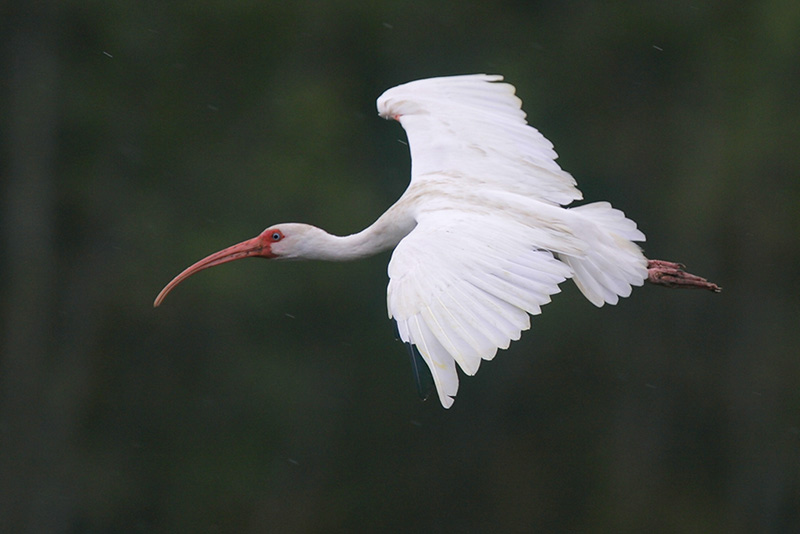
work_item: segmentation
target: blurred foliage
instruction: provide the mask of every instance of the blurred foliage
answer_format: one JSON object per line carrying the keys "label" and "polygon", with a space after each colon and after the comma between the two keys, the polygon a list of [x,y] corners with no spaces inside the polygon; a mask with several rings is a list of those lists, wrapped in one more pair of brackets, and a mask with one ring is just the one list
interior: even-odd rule
{"label": "blurred foliage", "polygon": [[[307,532],[374,531],[786,532],[800,530],[800,189],[798,156],[800,4],[789,0],[754,2],[364,2],[344,1],[58,2],[50,1],[0,6],[0,175],[2,179],[2,354],[0,368],[0,529],[6,532]],[[271,223],[299,219],[345,235],[368,225],[402,194],[410,165],[400,126],[377,119],[373,101],[387,87],[417,78],[471,72],[501,73],[518,88],[531,122],[556,144],[562,166],[576,176],[587,200],[609,199],[641,225],[649,256],[680,261],[725,287],[721,295],[643,288],[617,306],[596,310],[569,283],[533,322],[532,331],[463,383],[453,409],[416,399],[408,361],[385,312],[386,254],[354,264],[234,264],[193,277],[155,311],[150,303],[162,285],[196,258],[257,233]]]}

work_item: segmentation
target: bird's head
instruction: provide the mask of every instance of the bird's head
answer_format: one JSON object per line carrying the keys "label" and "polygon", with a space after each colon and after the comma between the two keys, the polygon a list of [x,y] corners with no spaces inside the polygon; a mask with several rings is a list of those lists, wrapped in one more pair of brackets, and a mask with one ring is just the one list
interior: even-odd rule
{"label": "bird's head", "polygon": [[309,252],[314,250],[314,243],[323,231],[313,226],[297,223],[284,223],[269,227],[257,236],[219,251],[204,258],[187,268],[166,285],[158,295],[153,303],[155,307],[159,306],[169,292],[181,282],[190,276],[202,270],[236,260],[251,257],[257,257],[269,259],[302,259],[310,257]]}

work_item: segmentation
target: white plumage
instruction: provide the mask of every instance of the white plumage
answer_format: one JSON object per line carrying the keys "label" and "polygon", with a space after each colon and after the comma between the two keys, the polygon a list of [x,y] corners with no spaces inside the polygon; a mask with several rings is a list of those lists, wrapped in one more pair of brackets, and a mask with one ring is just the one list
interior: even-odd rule
{"label": "white plumage", "polygon": [[199,270],[243,257],[259,256],[277,259],[317,259],[337,261],[355,259],[395,247],[389,264],[388,311],[397,323],[402,340],[415,345],[430,369],[443,407],[451,406],[459,384],[456,364],[467,376],[476,373],[482,360],[493,358],[499,348],[505,349],[530,326],[529,314],[538,314],[563,281],[571,277],[593,305],[615,304],[647,279],[647,260],[634,242],[646,239],[635,223],[603,201],[572,208],[562,207],[582,198],[573,177],[558,166],[552,144],[527,123],[513,86],[501,82],[502,76],[470,75],[419,80],[389,89],[377,101],[380,116],[398,120],[407,133],[412,160],[412,177],[407,191],[374,224],[359,233],[339,238],[309,225],[290,223],[271,226],[257,237],[211,255],[185,270],[166,286],[156,300],[156,306],[176,284]]}
{"label": "white plumage", "polygon": [[388,307],[403,340],[415,345],[431,370],[442,405],[449,408],[459,385],[454,362],[469,376],[477,372],[481,359],[492,359],[498,348],[506,348],[530,326],[528,314],[538,314],[565,279],[572,277],[585,296],[595,305],[616,304],[618,297],[630,295],[632,285],[641,286],[647,277],[647,260],[635,242],[646,238],[625,215],[604,201],[569,209],[558,207],[583,198],[573,177],[558,166],[552,144],[525,121],[525,115],[511,85],[500,82],[501,76],[474,75],[421,80],[389,89],[378,100],[379,115],[398,120],[407,132],[412,159],[411,185],[395,206],[412,215],[417,225],[395,248],[389,267]]}

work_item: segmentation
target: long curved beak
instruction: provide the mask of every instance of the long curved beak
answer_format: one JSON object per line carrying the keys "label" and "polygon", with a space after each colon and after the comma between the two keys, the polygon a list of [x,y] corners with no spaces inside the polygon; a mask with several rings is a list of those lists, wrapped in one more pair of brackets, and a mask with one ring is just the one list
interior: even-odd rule
{"label": "long curved beak", "polygon": [[265,246],[261,235],[256,237],[242,242],[224,249],[208,256],[200,260],[186,269],[178,275],[163,288],[154,301],[154,307],[158,307],[162,302],[170,291],[185,279],[202,270],[236,260],[249,257],[261,257],[270,258],[274,257],[271,252],[269,245]]}

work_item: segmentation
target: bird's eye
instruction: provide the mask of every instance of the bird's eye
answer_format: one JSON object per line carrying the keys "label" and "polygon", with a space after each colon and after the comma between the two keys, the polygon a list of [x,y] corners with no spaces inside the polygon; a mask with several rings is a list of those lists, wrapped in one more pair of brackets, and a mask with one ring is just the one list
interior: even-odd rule
{"label": "bird's eye", "polygon": [[271,234],[271,238],[273,242],[276,242],[282,239],[283,236],[281,232],[276,231]]}

